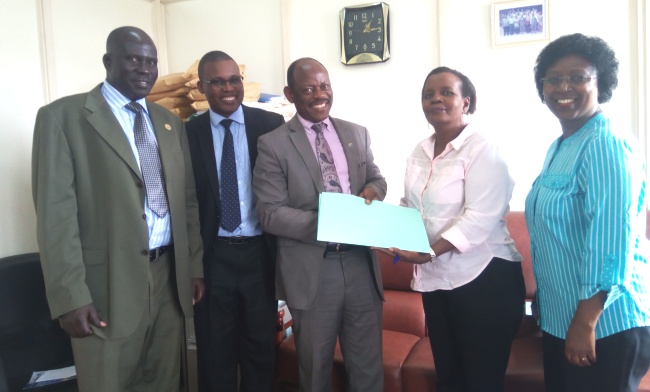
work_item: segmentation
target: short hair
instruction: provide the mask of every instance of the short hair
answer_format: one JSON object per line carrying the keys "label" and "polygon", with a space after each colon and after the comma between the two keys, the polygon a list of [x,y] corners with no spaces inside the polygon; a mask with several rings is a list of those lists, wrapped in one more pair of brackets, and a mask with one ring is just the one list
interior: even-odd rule
{"label": "short hair", "polygon": [[122,26],[111,31],[108,36],[106,42],[106,53],[109,54],[113,52],[117,47],[121,47],[125,42],[129,41],[144,42],[153,44],[153,41],[147,33],[138,27],[130,26]]}
{"label": "short hair", "polygon": [[544,102],[542,77],[544,78],[549,68],[553,66],[557,61],[565,57],[573,55],[581,57],[593,65],[597,71],[598,101],[600,103],[608,102],[611,98],[614,90],[618,84],[618,79],[617,75],[619,63],[613,50],[603,39],[595,36],[588,36],[578,33],[569,35],[565,35],[549,43],[538,55],[534,69],[534,76],[538,95],[543,103]]}
{"label": "short hair", "polygon": [[290,89],[293,90],[294,86],[294,81],[293,77],[295,72],[295,69],[298,63],[305,60],[311,60],[319,64],[325,69],[324,65],[317,60],[312,58],[306,57],[302,58],[300,58],[296,60],[291,63],[287,70],[287,84]]}
{"label": "short hair", "polygon": [[461,92],[463,97],[469,97],[470,101],[468,111],[469,114],[473,114],[476,109],[476,103],[477,99],[475,87],[471,81],[467,76],[460,72],[454,69],[448,68],[450,67],[441,66],[434,69],[429,73],[425,79],[422,90],[422,96],[424,95],[424,91],[428,78],[433,75],[443,73],[450,73],[454,75],[460,79],[461,83]]}
{"label": "short hair", "polygon": [[203,80],[204,72],[204,66],[206,63],[227,60],[234,61],[234,59],[223,51],[211,51],[202,56],[199,62],[198,67],[198,73],[199,79]]}

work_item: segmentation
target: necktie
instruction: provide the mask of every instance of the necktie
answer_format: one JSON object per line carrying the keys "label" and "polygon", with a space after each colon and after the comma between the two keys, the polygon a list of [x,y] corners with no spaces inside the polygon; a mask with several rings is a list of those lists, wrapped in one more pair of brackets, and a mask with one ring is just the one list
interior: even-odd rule
{"label": "necktie", "polygon": [[145,186],[147,200],[150,210],[160,217],[165,217],[168,212],[168,204],[164,185],[162,168],[157,145],[153,137],[147,130],[147,125],[145,121],[142,106],[136,102],[131,102],[125,106],[129,110],[135,113],[134,132],[134,138],[139,157],[141,170]]}
{"label": "necktie", "polygon": [[316,132],[316,151],[321,170],[322,178],[325,192],[335,192],[342,193],[342,188],[337,174],[333,156],[328,143],[323,134],[323,129],[328,126],[324,123],[314,123],[311,128]]}
{"label": "necktie", "polygon": [[225,130],[223,145],[221,164],[221,226],[232,233],[241,223],[241,219],[240,202],[238,192],[237,170],[235,158],[233,136],[230,127],[233,120],[225,119],[220,122]]}

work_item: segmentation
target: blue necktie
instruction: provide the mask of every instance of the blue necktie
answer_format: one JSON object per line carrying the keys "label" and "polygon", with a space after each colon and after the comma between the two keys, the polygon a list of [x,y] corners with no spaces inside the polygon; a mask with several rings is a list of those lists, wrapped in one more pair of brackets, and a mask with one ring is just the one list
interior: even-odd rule
{"label": "blue necktie", "polygon": [[227,119],[223,119],[220,124],[224,127],[225,133],[223,145],[221,164],[221,187],[220,191],[221,201],[221,226],[229,232],[233,232],[241,223],[240,201],[238,191],[237,170],[235,157],[233,136],[230,127],[233,120]]}
{"label": "blue necktie", "polygon": [[154,139],[147,130],[147,125],[145,121],[142,106],[136,102],[131,102],[124,106],[129,110],[135,113],[134,130],[134,138],[139,157],[141,170],[144,182],[148,206],[154,213],[160,217],[165,217],[168,212],[168,206],[165,188],[164,187],[162,168],[157,145]]}

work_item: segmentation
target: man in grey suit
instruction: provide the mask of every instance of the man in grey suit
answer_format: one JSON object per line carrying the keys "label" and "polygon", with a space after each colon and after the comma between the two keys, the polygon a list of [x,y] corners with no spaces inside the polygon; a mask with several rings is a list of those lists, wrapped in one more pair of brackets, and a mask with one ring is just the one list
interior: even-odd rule
{"label": "man in grey suit", "polygon": [[297,115],[276,130],[260,137],[258,141],[258,157],[254,171],[253,188],[258,200],[256,207],[263,230],[277,236],[276,296],[286,301],[293,318],[301,391],[332,391],[331,377],[333,360],[337,336],[340,342],[351,391],[383,392],[382,341],[381,326],[383,291],[376,255],[366,247],[316,241],[319,193],[324,191],[350,193],[365,198],[368,205],[372,200],[382,200],[386,193],[386,183],[374,161],[368,131],[362,126],[329,116],[333,95],[328,73],[322,64],[312,58],[303,58],[291,63],[287,73],[288,86],[284,90],[287,99],[296,105]]}
{"label": "man in grey suit", "polygon": [[200,301],[203,293],[202,246],[199,230],[198,208],[184,123],[165,108],[145,100],[157,78],[157,50],[151,38],[142,30],[134,27],[120,27],[109,34],[103,59],[107,80],[88,93],[65,97],[41,108],[37,115],[34,133],[32,164],[33,197],[37,215],[37,236],[51,314],[71,337],[79,389],[88,392],[157,391],[179,392],[185,317],[192,316],[192,303]]}
{"label": "man in grey suit", "polygon": [[[211,51],[202,56],[198,67],[200,92],[205,94],[211,109],[187,123],[188,138],[197,190],[202,237],[205,249],[203,262],[206,285],[205,299],[195,307],[195,325],[197,348],[199,391],[207,392],[273,392],[277,303],[274,292],[275,238],[263,233],[254,208],[254,198],[251,187],[252,172],[257,156],[257,140],[259,136],[272,130],[284,123],[283,117],[279,114],[243,105],[244,89],[239,67],[229,55],[221,51]],[[229,185],[227,177],[227,140],[229,136],[236,174]],[[227,204],[228,194],[237,198],[233,206]],[[238,369],[241,381],[238,389]],[[229,222],[233,214],[236,222]]]}

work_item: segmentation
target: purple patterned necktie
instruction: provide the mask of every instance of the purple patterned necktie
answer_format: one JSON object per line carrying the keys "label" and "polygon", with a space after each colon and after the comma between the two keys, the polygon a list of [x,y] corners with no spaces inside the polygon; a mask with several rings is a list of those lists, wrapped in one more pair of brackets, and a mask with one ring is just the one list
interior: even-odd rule
{"label": "purple patterned necktie", "polygon": [[323,128],[327,128],[326,123],[314,123],[311,128],[316,132],[316,151],[321,170],[322,178],[325,192],[335,192],[342,193],[342,189],[333,158],[333,156],[328,143],[323,134]]}
{"label": "purple patterned necktie", "polygon": [[221,209],[221,226],[230,232],[234,232],[238,228],[241,223],[240,201],[238,191],[237,170],[235,157],[233,136],[230,127],[233,120],[227,119],[223,119],[220,123],[224,128],[225,133],[223,143],[221,166],[221,182],[220,187]]}
{"label": "purple patterned necktie", "polygon": [[150,210],[163,219],[168,213],[168,204],[164,185],[162,168],[157,145],[153,137],[147,130],[147,125],[144,118],[143,108],[138,102],[131,102],[124,106],[129,110],[135,113],[134,130],[134,138],[139,157],[141,170],[145,186],[147,201]]}

